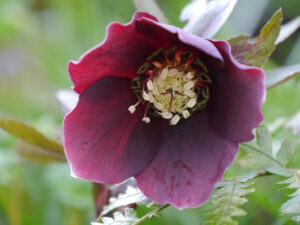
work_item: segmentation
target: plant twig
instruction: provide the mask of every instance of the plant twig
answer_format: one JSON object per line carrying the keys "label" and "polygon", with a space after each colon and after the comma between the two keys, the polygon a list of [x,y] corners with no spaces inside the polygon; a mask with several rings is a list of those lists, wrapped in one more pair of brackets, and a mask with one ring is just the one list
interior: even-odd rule
{"label": "plant twig", "polygon": [[131,225],[139,225],[149,219],[150,219],[158,213],[169,206],[169,204],[164,205],[160,206],[159,206],[148,213],[144,215],[144,216],[139,219],[134,223]]}
{"label": "plant twig", "polygon": [[234,181],[232,189],[230,193],[230,195],[226,202],[224,209],[225,207],[225,209],[222,214],[222,218],[221,216],[222,219],[217,222],[217,225],[220,225],[222,223],[223,219],[228,212],[230,204],[231,199],[232,200],[234,193],[237,183],[237,180],[235,179],[234,178],[233,183]]}

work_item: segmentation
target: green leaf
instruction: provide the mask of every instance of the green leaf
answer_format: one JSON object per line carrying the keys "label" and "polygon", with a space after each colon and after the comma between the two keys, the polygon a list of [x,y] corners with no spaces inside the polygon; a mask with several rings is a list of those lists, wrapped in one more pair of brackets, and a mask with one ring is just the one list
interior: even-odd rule
{"label": "green leaf", "polygon": [[138,219],[137,215],[134,209],[130,208],[125,208],[124,213],[118,212],[113,213],[113,217],[104,217],[101,219],[101,223],[92,223],[92,225],[131,225],[135,223]]}
{"label": "green leaf", "polygon": [[28,144],[26,142],[20,141],[15,148],[15,149],[20,156],[24,159],[32,162],[36,162],[42,164],[46,164],[56,162],[66,162],[65,156],[63,154],[59,154],[55,152],[52,152],[46,149]]}
{"label": "green leaf", "polygon": [[279,183],[280,184],[288,184],[287,189],[296,189],[296,191],[288,196],[292,197],[281,206],[280,211],[281,213],[289,215],[295,221],[300,222],[300,170],[294,170],[293,172],[293,176]]}
{"label": "green leaf", "polygon": [[[286,173],[283,170],[288,170],[287,169],[284,163],[274,156],[273,157],[273,152],[271,135],[268,130],[265,126],[261,126],[256,129],[256,133],[257,147],[252,143],[244,143],[240,144],[241,148],[246,150],[247,154],[243,156],[238,160],[238,164],[242,167],[247,168],[251,168],[263,169],[267,170],[271,167],[278,166],[276,167],[281,167],[283,171],[279,171],[281,174]],[[274,169],[275,173],[275,175],[278,170]]]}
{"label": "green leaf", "polygon": [[282,21],[282,11],[283,10],[279,9],[262,29],[259,36],[253,41],[249,41],[250,37],[247,35],[241,35],[228,40],[230,44],[232,49],[232,53],[236,60],[243,64],[251,66],[261,67],[268,59],[272,53],[275,49],[275,42],[279,34],[280,28]]}
{"label": "green leaf", "polygon": [[249,200],[244,197],[248,194],[254,192],[255,188],[249,188],[249,186],[254,183],[248,181],[254,177],[255,177],[256,173],[252,173],[246,176],[236,178],[228,179],[218,183],[216,187],[217,191],[212,195],[212,197],[207,204],[211,206],[211,209],[207,210],[205,213],[208,217],[201,223],[202,225],[206,224],[229,225],[236,225],[237,221],[233,220],[232,217],[237,217],[246,215],[246,212],[242,209],[238,208]]}
{"label": "green leaf", "polygon": [[266,72],[266,86],[267,88],[271,88],[280,84],[286,81],[296,77],[300,75],[300,64],[296,64],[294,65],[283,67],[281,67],[267,71]]}
{"label": "green leaf", "polygon": [[277,166],[274,166],[267,168],[267,171],[270,173],[281,176],[288,177],[292,175],[292,174],[288,169]]}
{"label": "green leaf", "polygon": [[286,165],[292,158],[295,148],[293,143],[290,139],[286,139],[282,144],[278,153],[277,154],[276,158],[283,164]]}
{"label": "green leaf", "polygon": [[157,17],[158,20],[162,23],[170,24],[167,18],[156,2],[155,0],[132,0],[133,3],[137,11],[147,12]]}
{"label": "green leaf", "polygon": [[261,126],[256,129],[257,146],[260,147],[258,148],[267,154],[270,155],[272,155],[272,143],[271,136],[266,126]]}
{"label": "green leaf", "polygon": [[150,202],[138,188],[129,185],[125,191],[124,193],[120,193],[117,197],[111,197],[109,200],[109,204],[105,206],[103,210],[100,215],[100,218],[105,215],[121,207],[127,206],[131,204],[136,204],[141,205],[139,204],[148,205]]}
{"label": "green leaf", "polygon": [[58,142],[49,139],[39,132],[34,128],[25,124],[22,122],[17,120],[11,119],[0,118],[0,128],[1,128],[12,135],[32,145],[40,148],[45,150],[45,151],[58,154],[64,157],[64,150],[62,144],[61,146]]}
{"label": "green leaf", "polygon": [[262,157],[262,156],[256,153],[252,152],[249,153],[245,156],[247,157],[244,157],[240,158],[237,162],[240,167],[245,168],[259,168],[264,165],[265,165],[268,160],[266,157]]}
{"label": "green leaf", "polygon": [[[151,219],[153,217],[158,216],[159,212],[168,207],[170,205],[157,205],[146,198],[142,192],[136,186],[134,179],[130,179],[126,182],[116,186],[117,193],[125,187],[128,188],[117,195],[119,196],[109,198],[109,204],[105,206],[103,210],[96,221],[99,221],[91,224],[93,225],[137,225],[141,224],[146,221]],[[151,211],[139,218],[136,216],[136,212],[133,210],[134,205],[143,205],[149,208],[152,208]],[[108,216],[113,213],[113,218]],[[125,207],[125,214],[122,212]],[[121,186],[125,184],[125,186]]]}

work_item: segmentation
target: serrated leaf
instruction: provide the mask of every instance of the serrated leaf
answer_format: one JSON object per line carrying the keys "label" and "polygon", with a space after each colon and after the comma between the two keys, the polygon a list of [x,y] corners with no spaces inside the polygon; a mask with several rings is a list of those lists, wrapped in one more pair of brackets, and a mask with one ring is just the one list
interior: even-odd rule
{"label": "serrated leaf", "polygon": [[[237,0],[213,0],[206,4],[203,4],[203,0],[200,0],[190,3],[193,7],[193,8],[189,5],[186,6],[190,9],[190,19],[188,23],[184,28],[187,31],[204,38],[212,38],[219,30],[226,21],[230,15],[233,9],[237,2]],[[187,10],[185,7],[182,12],[186,15],[187,14]],[[197,2],[201,2],[198,5]]]}
{"label": "serrated leaf", "polygon": [[[231,210],[231,215],[234,217],[239,217],[247,215],[246,211],[236,207],[232,207]],[[242,204],[246,203],[247,201],[246,202],[242,202]]]}
{"label": "serrated leaf", "polygon": [[293,142],[289,139],[285,139],[287,140],[284,140],[276,157],[283,165],[286,165],[292,158],[295,148]]}
{"label": "serrated leaf", "polygon": [[295,192],[289,195],[291,198],[287,201],[281,206],[280,211],[281,213],[290,215],[293,220],[296,221],[300,221],[300,170],[294,170],[293,172],[293,176],[281,182],[278,183],[283,184],[288,184],[287,188],[290,189],[297,189]]}
{"label": "serrated leaf", "polygon": [[284,168],[277,166],[273,166],[266,169],[266,170],[271,173],[276,175],[288,177],[292,175],[292,173],[288,170],[285,168]]}
{"label": "serrated leaf", "polygon": [[[272,167],[277,166],[281,167],[283,170],[286,169],[284,164],[280,161],[274,156],[275,153],[273,152],[271,135],[268,130],[265,126],[261,126],[256,129],[256,133],[257,147],[252,143],[248,144],[246,143],[239,145],[248,152],[247,153],[247,154],[239,158],[238,163],[241,167],[249,168],[254,167],[254,168],[268,170],[268,168]],[[277,142],[273,141],[280,146],[280,142]]]}
{"label": "serrated leaf", "polygon": [[266,160],[269,160],[262,156],[255,153],[250,152],[249,154],[248,154],[244,157],[240,158],[237,162],[240,167],[245,168],[249,168],[260,167],[266,164]]}
{"label": "serrated leaf", "polygon": [[289,189],[296,189],[300,188],[300,170],[296,170],[295,172],[294,170],[293,176],[292,176],[289,178],[283,181],[279,182],[279,184],[290,184],[286,187]]}
{"label": "serrated leaf", "polygon": [[124,214],[120,212],[115,212],[113,213],[113,217],[105,217],[101,218],[101,222],[99,223],[92,223],[92,225],[131,225],[135,223],[138,219],[137,215],[134,209],[130,208],[125,208],[124,213]]}
{"label": "serrated leaf", "polygon": [[266,86],[267,88],[271,88],[276,86],[284,82],[294,78],[298,76],[300,76],[300,64],[296,64],[289,66],[281,67],[267,71],[266,72]]}
{"label": "serrated leaf", "polygon": [[228,40],[230,44],[232,49],[232,53],[235,59],[241,63],[246,65],[260,67],[266,62],[272,53],[275,49],[275,42],[278,37],[282,20],[282,11],[283,10],[279,9],[262,29],[259,36],[252,42],[249,39],[251,38],[247,35],[241,35]]}
{"label": "serrated leaf", "polygon": [[241,183],[247,183],[245,184],[249,186],[247,182],[256,177],[257,176],[257,172],[253,171],[255,172],[248,173],[247,175],[244,175],[238,178],[238,181]]}
{"label": "serrated leaf", "polygon": [[272,154],[272,143],[271,136],[266,126],[261,126],[257,128],[256,131],[257,144],[258,148],[267,154],[271,156]]}
{"label": "serrated leaf", "polygon": [[204,213],[208,216],[201,224],[220,224],[232,225],[238,223],[231,217],[243,216],[247,213],[242,209],[238,208],[249,200],[244,197],[248,194],[254,192],[254,188],[248,188],[253,182],[248,181],[254,177],[255,177],[256,173],[252,173],[242,177],[224,180],[216,185],[217,190],[212,196],[212,197],[207,204],[212,207]]}
{"label": "serrated leaf", "polygon": [[300,26],[300,16],[299,16],[295,18],[294,19],[287,23],[282,26],[278,37],[275,44],[277,45],[285,40],[295,32]]}
{"label": "serrated leaf", "polygon": [[162,23],[169,24],[169,22],[167,18],[156,2],[155,0],[132,0],[133,3],[137,11],[146,12],[147,12],[157,17],[160,22]]}
{"label": "serrated leaf", "polygon": [[128,186],[125,192],[126,193],[121,193],[116,197],[111,197],[109,200],[109,204],[106,206],[104,208],[100,215],[100,217],[106,215],[110,212],[118,208],[132,204],[149,204],[150,202],[144,195],[137,187]]}
{"label": "serrated leaf", "polygon": [[64,157],[64,150],[62,145],[61,145],[57,142],[46,137],[34,128],[22,122],[17,120],[11,119],[0,118],[0,128],[1,128],[12,135],[24,141],[25,142],[49,152],[59,154],[63,157]]}
{"label": "serrated leaf", "polygon": [[127,208],[124,210],[125,216],[125,217],[134,219],[135,218],[137,217],[135,210],[131,208]]}

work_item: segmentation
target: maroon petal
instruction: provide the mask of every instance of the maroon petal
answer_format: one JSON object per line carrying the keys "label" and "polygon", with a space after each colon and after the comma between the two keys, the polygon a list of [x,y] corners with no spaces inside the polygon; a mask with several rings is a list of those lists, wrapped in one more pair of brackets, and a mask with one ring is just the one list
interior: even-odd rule
{"label": "maroon petal", "polygon": [[145,170],[136,176],[137,184],[144,194],[151,200],[159,204],[165,204],[169,203],[179,209],[196,207],[205,202],[211,194],[216,182],[222,178],[225,170],[232,162],[238,149],[238,143],[225,139],[217,133],[209,124],[207,110],[202,110],[185,121],[181,121],[175,126],[168,129],[164,143],[155,158]]}
{"label": "maroon petal", "polygon": [[63,126],[64,136],[64,145],[68,161],[71,166],[73,174],[77,177],[95,182],[108,183],[118,183],[138,173],[146,167],[156,154],[161,142],[162,136],[161,120],[152,119],[150,125],[141,121],[143,114],[143,107],[139,106],[134,114],[130,114],[128,110],[129,106],[137,101],[131,88],[131,80],[126,78],[112,77],[107,77],[97,81],[88,87],[85,91],[81,93],[78,104],[74,110],[65,118]]}
{"label": "maroon petal", "polygon": [[137,30],[146,36],[151,38],[163,47],[167,48],[173,45],[185,46],[185,48],[195,48],[203,52],[203,57],[206,58],[209,63],[214,63],[214,65],[223,66],[223,59],[217,48],[209,41],[174,26],[160,23],[157,22],[148,18],[143,17],[136,21],[136,26]]}
{"label": "maroon petal", "polygon": [[156,18],[146,13],[136,13],[132,21],[126,25],[122,25],[118,23],[113,23],[108,26],[106,39],[103,42],[86,53],[82,56],[79,62],[70,61],[68,68],[69,74],[74,84],[74,90],[80,94],[84,89],[97,80],[103,77],[110,75],[124,77],[132,77],[135,75],[138,68],[152,52],[159,48],[156,42],[152,41],[152,40],[136,31],[136,20],[146,17],[154,21]]}
{"label": "maroon petal", "polygon": [[213,68],[210,74],[212,78],[213,82],[211,89],[211,98],[209,104],[211,123],[222,136],[238,142],[244,142],[249,141],[253,138],[252,129],[257,127],[261,122],[263,118],[261,111],[261,108],[265,98],[265,88],[264,84],[265,76],[264,72],[260,68],[249,67],[238,63],[231,55],[230,45],[224,41],[212,42],[220,51],[225,61],[225,67],[221,68]]}

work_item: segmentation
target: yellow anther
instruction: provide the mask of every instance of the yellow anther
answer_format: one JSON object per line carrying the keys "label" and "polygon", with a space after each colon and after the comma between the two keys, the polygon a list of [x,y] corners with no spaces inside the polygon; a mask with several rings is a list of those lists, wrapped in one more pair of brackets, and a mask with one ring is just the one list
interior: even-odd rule
{"label": "yellow anther", "polygon": [[149,95],[149,100],[152,104],[153,103],[155,102],[155,98],[153,96],[151,92],[147,94]]}
{"label": "yellow anther", "polygon": [[167,111],[165,111],[161,113],[161,116],[166,119],[171,119],[173,115],[171,115],[173,114]]}
{"label": "yellow anther", "polygon": [[128,109],[131,114],[133,114],[135,112],[136,108],[136,106],[132,105],[128,108]]}
{"label": "yellow anther", "polygon": [[168,67],[165,67],[162,71],[160,75],[161,79],[164,80],[165,80],[168,74]]}
{"label": "yellow anther", "polygon": [[144,91],[143,92],[143,99],[147,101],[151,100],[150,99],[149,94]]}
{"label": "yellow anther", "polygon": [[158,62],[156,61],[152,61],[152,63],[155,67],[160,68],[163,66]]}
{"label": "yellow anther", "polygon": [[174,69],[170,69],[168,72],[168,76],[171,76],[169,77],[176,75],[179,71],[177,69],[173,68]]}
{"label": "yellow anther", "polygon": [[180,116],[178,115],[176,115],[171,119],[170,124],[172,125],[176,125],[180,120]]}
{"label": "yellow anther", "polygon": [[190,72],[186,74],[186,77],[189,79],[193,79],[194,77],[193,73],[191,72]]}
{"label": "yellow anther", "polygon": [[195,85],[195,81],[191,81],[187,82],[184,86],[184,89],[190,89],[194,87]]}
{"label": "yellow anther", "polygon": [[155,85],[152,91],[154,95],[159,95],[160,94],[156,85]]}
{"label": "yellow anther", "polygon": [[150,118],[149,117],[145,117],[141,120],[146,123],[150,123]]}
{"label": "yellow anther", "polygon": [[184,92],[184,94],[192,98],[196,96],[195,92],[191,90],[187,89],[185,89]]}
{"label": "yellow anther", "polygon": [[184,110],[183,113],[182,113],[184,118],[186,119],[190,117],[190,112],[188,110]]}
{"label": "yellow anther", "polygon": [[152,80],[148,80],[147,82],[147,86],[148,90],[153,90],[154,87],[153,84]]}
{"label": "yellow anther", "polygon": [[195,106],[197,101],[195,100],[197,99],[193,98],[189,100],[186,106],[190,108],[191,108]]}
{"label": "yellow anther", "polygon": [[156,107],[158,110],[162,110],[164,107],[164,105],[158,102],[154,102],[155,109]]}
{"label": "yellow anther", "polygon": [[134,113],[138,104],[145,104],[145,108],[144,117],[141,119],[146,123],[150,123],[151,116],[156,116],[158,115],[165,119],[169,120],[169,125],[176,125],[182,118],[187,119],[190,117],[192,112],[199,110],[206,106],[206,104],[209,98],[209,88],[208,84],[212,82],[208,75],[208,71],[206,67],[199,58],[195,58],[194,53],[180,49],[178,50],[176,46],[172,47],[167,49],[161,49],[150,55],[138,71],[138,75],[143,74],[149,76],[138,76],[133,79],[133,85],[132,87],[139,100],[135,105],[131,105],[128,109],[130,113]]}

